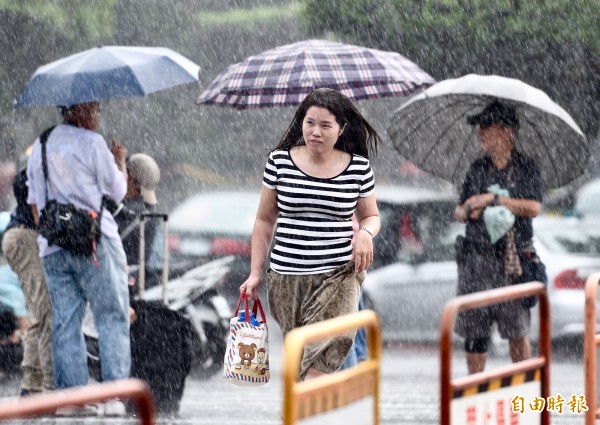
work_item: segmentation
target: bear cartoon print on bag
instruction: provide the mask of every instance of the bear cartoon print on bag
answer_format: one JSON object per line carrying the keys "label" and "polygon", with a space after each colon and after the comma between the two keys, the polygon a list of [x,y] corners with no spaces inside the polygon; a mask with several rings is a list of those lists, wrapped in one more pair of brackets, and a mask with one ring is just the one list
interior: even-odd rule
{"label": "bear cartoon print on bag", "polygon": [[[249,311],[247,295],[243,293],[239,299],[235,314],[230,323],[230,335],[228,339],[224,362],[224,379],[236,385],[245,386],[258,386],[267,383],[270,377],[268,354],[268,330],[265,315],[260,300],[254,301],[253,308]],[[240,311],[241,300],[244,300],[244,310]],[[261,321],[256,320],[259,312],[261,316]]]}
{"label": "bear cartoon print on bag", "polygon": [[247,370],[252,364],[252,360],[255,356],[257,348],[256,344],[254,343],[247,345],[241,342],[237,344],[238,348],[238,352],[241,360],[239,365],[236,365],[236,369],[241,369],[241,366],[244,366]]}

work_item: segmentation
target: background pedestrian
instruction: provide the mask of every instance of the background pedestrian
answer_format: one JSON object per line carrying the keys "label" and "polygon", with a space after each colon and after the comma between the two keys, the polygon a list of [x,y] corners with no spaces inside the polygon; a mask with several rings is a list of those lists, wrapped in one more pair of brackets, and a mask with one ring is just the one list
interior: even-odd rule
{"label": "background pedestrian", "polygon": [[10,266],[17,276],[21,284],[26,303],[29,320],[32,324],[26,331],[22,339],[23,347],[23,359],[21,365],[23,373],[21,385],[21,396],[43,391],[50,391],[54,389],[54,379],[52,361],[52,351],[51,336],[52,330],[50,297],[40,257],[37,240],[38,234],[31,207],[27,202],[28,193],[26,168],[17,174],[13,186],[13,190],[17,204],[9,222],[2,241],[2,251],[5,255]]}
{"label": "background pedestrian", "polygon": [[[520,256],[521,252],[536,255],[532,243],[532,218],[538,215],[541,209],[542,189],[540,172],[534,161],[520,152],[516,143],[519,120],[513,107],[496,101],[488,106],[480,113],[466,118],[469,125],[478,126],[479,141],[485,156],[472,163],[463,184],[459,204],[455,210],[455,218],[461,222],[466,222],[466,237],[457,241],[457,259],[459,274],[457,294],[462,295],[497,288],[522,282],[524,261]],[[456,332],[464,337],[469,374],[484,371],[491,334],[492,324],[496,321],[501,337],[509,340],[510,354],[514,363],[532,357],[529,338],[530,326],[530,309],[523,299],[460,313],[456,323]],[[502,235],[492,235],[490,223],[496,214],[514,215],[514,224]]]}
{"label": "background pedestrian", "polygon": [[[139,223],[142,213],[155,211],[158,203],[155,190],[160,180],[160,170],[154,159],[147,154],[139,153],[131,156],[127,161],[127,192],[122,204],[126,211],[115,215],[116,220],[127,259],[128,265],[138,264],[139,260],[140,228]],[[145,259],[147,264],[152,252],[153,243],[158,223],[156,219],[148,219],[144,227],[145,237]]]}

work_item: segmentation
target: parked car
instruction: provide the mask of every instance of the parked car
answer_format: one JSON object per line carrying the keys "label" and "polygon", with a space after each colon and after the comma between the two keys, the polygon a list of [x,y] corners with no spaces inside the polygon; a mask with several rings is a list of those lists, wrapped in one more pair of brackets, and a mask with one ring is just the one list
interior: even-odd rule
{"label": "parked car", "polygon": [[374,243],[374,261],[371,270],[395,263],[400,260],[417,261],[419,257],[423,255],[423,243],[427,244],[436,235],[454,221],[453,214],[458,197],[452,188],[440,189],[422,188],[400,185],[392,186],[378,185],[376,189],[377,202],[380,214],[381,226],[380,232]]}
{"label": "parked car", "polygon": [[[234,307],[239,295],[239,286],[248,275],[250,270],[251,238],[260,196],[260,192],[234,191],[219,191],[202,193],[192,196],[170,212],[169,227],[169,247],[172,264],[179,264],[188,261],[206,261],[229,255],[236,255],[232,269],[223,283],[221,291]],[[428,235],[452,220],[452,212],[456,201],[454,192],[403,186],[388,186],[382,185],[375,188],[380,210],[382,225],[381,235],[375,245],[375,261],[372,268],[382,267],[396,262],[400,253],[408,251],[418,246],[417,238],[428,238]],[[155,245],[160,252],[161,242],[156,240]],[[150,263],[160,264],[160,260],[155,260]],[[417,244],[410,245],[411,241]]]}
{"label": "parked car", "polygon": [[600,178],[590,181],[578,189],[575,194],[575,203],[574,207],[575,213],[580,216],[589,217],[597,219],[600,217]]}
{"label": "parked car", "polygon": [[216,191],[197,194],[191,197],[178,206],[170,213],[169,224],[169,239],[168,244],[172,262],[176,264],[188,260],[195,262],[202,261],[210,261],[217,258],[234,255],[235,259],[231,266],[231,270],[222,283],[220,291],[230,302],[230,306],[235,307],[239,294],[239,287],[247,277],[250,271],[251,237],[260,197],[260,192],[234,191]]}
{"label": "parked car", "polygon": [[[454,222],[447,225],[443,231],[431,234],[431,239],[423,242],[423,249],[419,256],[399,256],[398,262],[369,272],[363,285],[365,306],[376,311],[381,318],[384,339],[388,341],[412,341],[435,342],[439,337],[439,322],[445,303],[455,295],[457,280],[457,268],[455,260],[454,243],[457,235],[464,233],[464,225]],[[535,249],[546,266],[548,278],[548,294],[551,306],[552,338],[556,341],[567,338],[582,336],[584,327],[584,288],[587,277],[592,273],[600,270],[600,233],[595,234],[581,221],[575,218],[540,217],[533,220]],[[533,307],[532,312],[532,339],[537,340],[539,308]]]}

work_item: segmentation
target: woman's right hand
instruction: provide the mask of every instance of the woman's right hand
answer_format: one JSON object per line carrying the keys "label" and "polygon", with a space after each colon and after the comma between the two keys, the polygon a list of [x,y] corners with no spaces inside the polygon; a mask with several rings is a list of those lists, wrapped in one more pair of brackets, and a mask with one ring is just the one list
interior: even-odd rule
{"label": "woman's right hand", "polygon": [[259,291],[262,284],[262,277],[250,276],[240,287],[240,294],[246,291],[248,298],[254,300],[259,297]]}

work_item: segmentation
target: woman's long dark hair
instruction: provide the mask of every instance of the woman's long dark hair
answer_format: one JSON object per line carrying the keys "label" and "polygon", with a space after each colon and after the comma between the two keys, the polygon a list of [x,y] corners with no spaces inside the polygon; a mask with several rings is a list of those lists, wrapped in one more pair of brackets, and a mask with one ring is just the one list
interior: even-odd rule
{"label": "woman's long dark hair", "polygon": [[382,142],[380,137],[376,131],[357,109],[349,98],[335,89],[321,88],[310,93],[302,102],[298,108],[291,123],[277,146],[274,150],[286,150],[296,146],[304,145],[302,126],[308,109],[313,106],[324,108],[332,113],[340,127],[345,128],[334,147],[350,154],[356,154],[369,159],[369,153],[377,153],[377,145]]}

